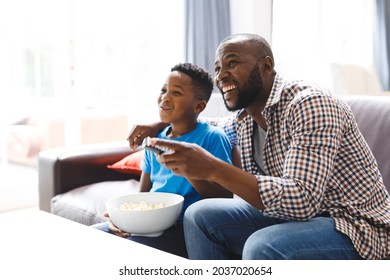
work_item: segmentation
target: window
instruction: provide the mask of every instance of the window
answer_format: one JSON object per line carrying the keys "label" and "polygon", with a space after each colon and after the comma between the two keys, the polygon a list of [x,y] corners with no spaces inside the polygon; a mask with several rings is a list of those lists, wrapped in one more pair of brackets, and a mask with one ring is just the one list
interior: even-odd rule
{"label": "window", "polygon": [[[373,72],[373,40],[375,0],[298,0],[294,1],[284,0],[273,0],[273,24],[272,43],[276,61],[276,69],[284,75],[293,78],[300,78],[309,79],[340,92],[344,89],[337,88],[335,70],[336,65],[365,69]],[[354,78],[356,82],[361,78]]]}
{"label": "window", "polygon": [[125,0],[33,0],[0,1],[0,76],[0,87],[2,91],[1,101],[13,99],[18,103],[22,100],[26,101],[26,106],[31,106],[28,100],[38,101],[39,107],[42,100],[54,100],[63,107],[63,100],[70,104],[72,108],[105,107],[119,108],[131,112],[136,116],[145,116],[149,109],[157,113],[155,102],[162,84],[172,66],[184,60],[184,4],[182,0],[172,0],[168,1],[152,0],[133,1]]}

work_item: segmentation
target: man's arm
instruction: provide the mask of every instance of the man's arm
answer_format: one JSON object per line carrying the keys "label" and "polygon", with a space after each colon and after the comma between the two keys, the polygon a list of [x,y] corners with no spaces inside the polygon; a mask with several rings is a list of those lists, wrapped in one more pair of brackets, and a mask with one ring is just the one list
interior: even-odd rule
{"label": "man's arm", "polygon": [[253,206],[263,211],[265,207],[259,194],[258,186],[258,182],[257,178],[253,175],[233,165],[231,165],[217,159],[211,164],[208,176],[210,180],[222,186],[233,193],[237,195],[246,201]]}
{"label": "man's arm", "polygon": [[[218,184],[214,182],[204,180],[200,180],[190,179],[186,178],[191,184],[199,193],[203,198],[211,198],[215,197],[228,198],[233,198],[233,193]],[[221,139],[221,143],[215,143],[211,145],[209,152],[211,152],[213,155],[222,160],[228,162],[231,160],[232,164],[240,168],[241,168],[241,159],[239,147],[235,146],[233,147],[229,156],[223,152],[228,148],[225,146],[231,146]],[[220,149],[214,147],[221,145]],[[226,147],[225,149],[221,147]]]}
{"label": "man's arm", "polygon": [[158,156],[158,161],[163,164],[177,175],[183,176],[192,180],[204,180],[216,183],[231,192],[236,194],[254,206],[260,209],[265,209],[259,194],[258,187],[258,181],[256,177],[233,165],[220,160],[204,149],[195,144],[153,138],[150,144],[165,147],[173,151],[172,153],[165,153]]}
{"label": "man's arm", "polygon": [[232,198],[233,194],[229,191],[217,184],[213,182],[203,180],[191,179],[187,178],[187,179],[191,184],[198,192],[201,196],[203,198]]}
{"label": "man's arm", "polygon": [[[233,197],[233,193],[216,183],[210,181],[191,179],[187,178],[187,179],[200,194],[203,198],[231,198]],[[241,161],[240,152],[237,146],[235,146],[232,150],[232,164],[238,167],[241,168]]]}

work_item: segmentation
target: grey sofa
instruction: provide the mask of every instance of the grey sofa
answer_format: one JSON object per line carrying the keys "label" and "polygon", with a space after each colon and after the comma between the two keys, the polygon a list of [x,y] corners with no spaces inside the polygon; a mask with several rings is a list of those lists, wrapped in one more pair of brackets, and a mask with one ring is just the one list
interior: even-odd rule
{"label": "grey sofa", "polygon": [[[105,210],[104,202],[111,197],[125,193],[138,191],[139,177],[135,175],[122,174],[107,168],[107,166],[123,158],[131,152],[127,142],[116,142],[103,145],[86,145],[76,149],[70,150],[62,148],[41,152],[38,159],[39,181],[39,205],[41,210],[47,211],[83,224],[90,225],[104,220],[102,214]],[[390,96],[347,96],[342,98],[351,106],[360,129],[377,160],[385,185],[390,193]]]}

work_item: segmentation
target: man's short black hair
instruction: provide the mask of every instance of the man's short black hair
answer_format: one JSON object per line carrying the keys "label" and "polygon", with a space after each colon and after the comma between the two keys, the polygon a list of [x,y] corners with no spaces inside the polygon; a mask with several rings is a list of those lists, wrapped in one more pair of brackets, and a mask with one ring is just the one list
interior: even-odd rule
{"label": "man's short black hair", "polygon": [[197,92],[199,98],[204,99],[207,103],[210,98],[211,94],[213,90],[213,80],[211,74],[204,69],[196,65],[189,63],[180,63],[171,68],[171,72],[178,71],[183,73],[191,77],[193,81],[194,86],[198,89]]}
{"label": "man's short black hair", "polygon": [[240,39],[243,42],[247,42],[252,45],[251,46],[253,50],[253,54],[259,59],[263,59],[262,58],[267,56],[271,57],[274,62],[274,58],[272,50],[270,45],[266,39],[261,36],[256,34],[244,33],[239,33],[237,34],[233,34],[228,36],[222,40],[220,44],[224,43],[228,41],[236,39]]}

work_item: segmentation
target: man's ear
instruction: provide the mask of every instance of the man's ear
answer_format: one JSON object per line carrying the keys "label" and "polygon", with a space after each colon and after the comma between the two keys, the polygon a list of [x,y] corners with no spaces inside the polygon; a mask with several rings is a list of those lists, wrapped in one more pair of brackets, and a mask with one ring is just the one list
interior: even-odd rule
{"label": "man's ear", "polygon": [[195,108],[195,112],[197,113],[201,113],[206,107],[207,103],[205,100],[200,100],[197,104]]}
{"label": "man's ear", "polygon": [[274,69],[274,64],[273,60],[270,56],[266,56],[263,60],[262,67],[262,71],[266,74],[272,73]]}

